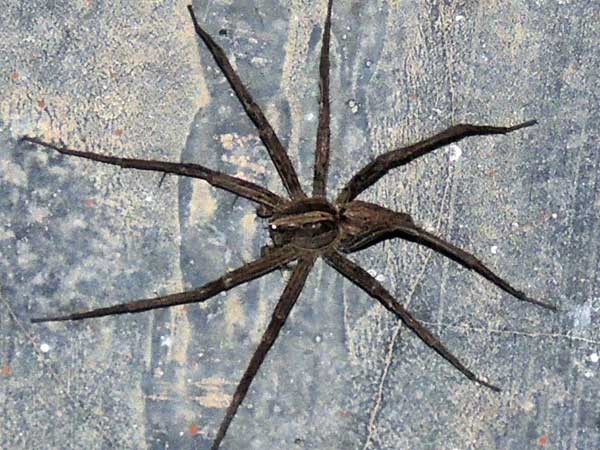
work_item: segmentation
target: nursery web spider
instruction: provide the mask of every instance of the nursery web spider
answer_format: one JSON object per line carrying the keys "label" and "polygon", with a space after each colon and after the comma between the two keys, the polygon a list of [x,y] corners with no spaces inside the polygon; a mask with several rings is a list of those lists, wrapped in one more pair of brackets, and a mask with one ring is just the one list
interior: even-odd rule
{"label": "nursery web spider", "polygon": [[317,259],[321,259],[392,312],[426,344],[438,353],[466,377],[494,391],[500,389],[476,375],[455,356],[369,273],[343,255],[366,248],[387,239],[400,238],[419,243],[474,271],[517,299],[556,311],[555,306],[532,298],[512,286],[489,269],[476,257],[416,225],[408,214],[396,212],[378,205],[355,199],[358,195],[392,170],[441,147],[470,136],[504,134],[534,125],[534,120],[507,127],[465,124],[455,125],[429,138],[408,146],[392,150],[379,156],[359,170],[346,184],[334,200],[327,198],[326,189],[330,155],[330,97],[329,62],[332,4],[329,0],[323,31],[319,68],[320,94],[312,194],[308,195],[303,191],[296,172],[283,145],[261,109],[248,91],[221,48],[196,20],[192,6],[188,7],[195,30],[214,58],[258,132],[282,181],[288,196],[282,197],[254,183],[195,164],[124,158],[70,149],[27,136],[23,140],[69,155],[127,168],[159,172],[202,179],[214,186],[250,200],[258,205],[257,215],[268,221],[272,243],[260,257],[194,290],[69,314],[35,318],[31,322],[65,321],[143,311],[209,300],[220,293],[260,277],[292,262],[296,262],[271,319],[235,391],[212,445],[213,450],[219,447],[256,374],[292,310]]}

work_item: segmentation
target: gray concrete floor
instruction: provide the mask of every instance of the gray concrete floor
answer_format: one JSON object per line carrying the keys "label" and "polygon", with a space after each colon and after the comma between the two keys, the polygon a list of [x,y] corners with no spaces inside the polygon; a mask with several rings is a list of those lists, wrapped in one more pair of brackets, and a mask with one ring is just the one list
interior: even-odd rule
{"label": "gray concrete floor", "polygon": [[[375,155],[461,122],[509,124],[536,117],[540,125],[505,137],[470,138],[391,173],[361,197],[412,214],[417,222],[471,251],[526,292],[561,305],[558,315],[515,301],[475,275],[418,245],[390,241],[352,257],[374,274],[472,368],[505,389],[497,396],[469,382],[417,339],[374,301],[319,262],[285,329],[255,381],[224,442],[223,449],[434,449],[600,449],[600,290],[599,77],[600,7],[596,1],[443,2],[335,1],[332,46],[333,145],[331,193]],[[266,239],[265,224],[254,216],[254,205],[200,182],[155,174],[125,171],[63,157],[16,142],[25,133],[85,150],[146,158],[194,161],[283,191],[253,128],[203,45],[196,39],[183,2],[133,2],[114,7],[97,1],[0,1],[0,370],[0,449],[208,449],[233,390],[269,318],[287,274],[278,272],[198,306],[72,323],[30,325],[30,317],[163,294],[197,286],[256,257]],[[203,1],[193,2],[200,19],[223,46],[284,141],[305,185],[310,181],[317,113],[317,64],[325,1]]]}

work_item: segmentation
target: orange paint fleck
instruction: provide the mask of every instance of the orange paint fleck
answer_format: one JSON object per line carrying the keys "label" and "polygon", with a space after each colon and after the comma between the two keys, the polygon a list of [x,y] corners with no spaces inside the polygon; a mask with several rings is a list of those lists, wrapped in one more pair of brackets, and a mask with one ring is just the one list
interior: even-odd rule
{"label": "orange paint fleck", "polygon": [[549,440],[549,438],[545,435],[544,435],[540,437],[538,441],[541,446],[546,446],[548,444]]}
{"label": "orange paint fleck", "polygon": [[192,423],[189,428],[189,433],[193,436],[195,436],[199,434],[200,430],[199,426],[196,423]]}
{"label": "orange paint fleck", "polygon": [[2,375],[7,377],[11,375],[12,373],[12,369],[10,366],[6,365],[0,368],[0,372]]}
{"label": "orange paint fleck", "polygon": [[11,78],[13,81],[17,81],[19,79],[19,75],[18,72],[14,71],[13,73],[12,71]]}
{"label": "orange paint fleck", "polygon": [[124,130],[119,128],[115,130],[114,130],[113,134],[120,137],[121,136],[123,135],[124,131]]}
{"label": "orange paint fleck", "polygon": [[42,109],[46,108],[46,103],[44,99],[42,98],[40,98],[37,103],[39,108]]}
{"label": "orange paint fleck", "polygon": [[93,198],[89,198],[84,200],[84,205],[89,208],[95,207],[96,205],[96,203],[94,199]]}

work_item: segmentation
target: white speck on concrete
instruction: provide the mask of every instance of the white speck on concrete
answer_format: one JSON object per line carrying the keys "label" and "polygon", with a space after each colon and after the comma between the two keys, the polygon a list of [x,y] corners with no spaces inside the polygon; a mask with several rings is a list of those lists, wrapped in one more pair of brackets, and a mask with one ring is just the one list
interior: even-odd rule
{"label": "white speck on concrete", "polygon": [[461,158],[462,153],[462,149],[457,145],[453,144],[448,147],[449,159],[452,162],[454,162]]}
{"label": "white speck on concrete", "polygon": [[591,323],[591,306],[590,302],[586,302],[586,303],[576,308],[573,313],[574,315],[574,327],[578,329],[583,329],[589,327]]}
{"label": "white speck on concrete", "polygon": [[160,336],[160,344],[161,348],[163,346],[170,347],[172,343],[172,339],[171,336]]}
{"label": "white speck on concrete", "polygon": [[598,353],[592,353],[589,357],[590,361],[594,363],[597,363],[600,359],[600,355],[599,357]]}
{"label": "white speck on concrete", "polygon": [[490,250],[492,254],[497,254],[498,250],[498,247],[496,245],[492,245],[494,246],[491,246]]}
{"label": "white speck on concrete", "polygon": [[51,347],[46,343],[42,343],[40,346],[40,350],[44,353],[46,353],[50,351]]}

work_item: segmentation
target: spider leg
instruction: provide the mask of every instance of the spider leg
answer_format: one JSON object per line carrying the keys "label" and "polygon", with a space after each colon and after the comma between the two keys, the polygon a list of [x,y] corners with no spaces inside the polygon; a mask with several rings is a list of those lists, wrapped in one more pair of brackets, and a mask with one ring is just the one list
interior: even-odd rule
{"label": "spider leg", "polygon": [[408,311],[399,303],[393,297],[378,281],[362,268],[337,252],[330,252],[325,255],[326,262],[349,280],[361,288],[367,293],[379,301],[382,305],[395,314],[427,345],[433,349],[469,379],[487,387],[496,392],[500,392],[500,388],[493,385],[476,376],[473,372],[463,365],[458,358],[448,351],[441,341],[426,328]]}
{"label": "spider leg", "polygon": [[292,198],[299,198],[306,197],[300,186],[297,174],[285,149],[261,109],[256,103],[231,65],[223,50],[199,24],[195,16],[192,5],[187,6],[196,32],[203,41],[207,47],[237,96],[248,116],[255,125],[259,133],[260,138],[267,149],[279,175],[287,191]]}
{"label": "spider leg", "polygon": [[293,271],[277,305],[273,312],[271,320],[266,330],[263,335],[259,344],[253,355],[249,364],[238,385],[214,440],[211,450],[217,450],[221,443],[240,405],[244,399],[253,380],[271,347],[277,338],[279,333],[297,300],[302,290],[308,275],[314,263],[315,259],[312,255],[301,259]]}
{"label": "spider leg", "polygon": [[376,182],[391,170],[395,168],[408,163],[417,158],[444,146],[461,140],[470,136],[504,134],[537,124],[537,120],[531,120],[509,127],[502,127],[483,125],[461,124],[453,126],[429,138],[412,145],[387,152],[379,156],[356,173],[340,192],[336,201],[338,203],[343,203],[351,201],[362,192]]}
{"label": "spider leg", "polygon": [[457,262],[466,268],[474,271],[498,287],[519,300],[537,305],[556,312],[558,310],[556,306],[530,297],[523,292],[516,289],[497,275],[472,254],[420,228],[413,224],[404,224],[395,228],[402,238],[408,240],[421,244]]}
{"label": "spider leg", "polygon": [[179,293],[148,299],[143,299],[130,302],[71,314],[38,318],[32,318],[31,323],[58,321],[80,320],[95,317],[128,313],[133,313],[172,306],[206,301],[220,293],[239,285],[260,277],[297,258],[296,252],[288,247],[281,247],[272,251],[266,255],[239,268],[229,272],[221,277],[198,288],[190,291]]}
{"label": "spider leg", "polygon": [[329,0],[327,8],[327,14],[324,27],[319,67],[320,83],[319,120],[316,143],[313,184],[313,196],[318,196],[325,197],[328,171],[329,167],[330,141],[330,91],[329,87],[330,83],[330,63],[329,54],[330,48],[331,26],[332,0]]}
{"label": "spider leg", "polygon": [[125,158],[75,150],[45,142],[37,138],[26,136],[21,138],[24,141],[40,145],[57,151],[61,154],[75,156],[125,168],[154,171],[202,179],[215,187],[223,189],[253,201],[271,210],[287,201],[267,189],[248,181],[216,171],[212,170],[200,165],[195,164]]}

